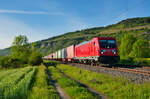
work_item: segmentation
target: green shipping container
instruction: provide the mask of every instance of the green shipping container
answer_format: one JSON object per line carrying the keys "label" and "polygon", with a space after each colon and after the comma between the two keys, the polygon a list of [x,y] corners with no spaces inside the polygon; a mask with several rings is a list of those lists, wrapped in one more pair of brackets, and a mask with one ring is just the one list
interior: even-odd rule
{"label": "green shipping container", "polygon": [[60,49],[58,52],[58,59],[61,59],[62,58],[62,54]]}

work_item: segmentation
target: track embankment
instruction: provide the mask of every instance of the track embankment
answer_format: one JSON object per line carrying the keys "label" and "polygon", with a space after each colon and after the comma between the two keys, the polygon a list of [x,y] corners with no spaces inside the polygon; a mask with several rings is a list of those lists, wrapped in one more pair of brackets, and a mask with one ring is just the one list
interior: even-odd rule
{"label": "track embankment", "polygon": [[69,63],[69,65],[75,66],[79,68],[81,68],[95,72],[100,73],[108,74],[114,76],[122,76],[126,78],[131,82],[138,83],[142,83],[150,80],[150,71],[146,70],[141,68],[142,69],[138,69],[134,68],[136,69],[123,68],[119,67],[113,68],[106,67],[96,66],[92,66],[81,64]]}

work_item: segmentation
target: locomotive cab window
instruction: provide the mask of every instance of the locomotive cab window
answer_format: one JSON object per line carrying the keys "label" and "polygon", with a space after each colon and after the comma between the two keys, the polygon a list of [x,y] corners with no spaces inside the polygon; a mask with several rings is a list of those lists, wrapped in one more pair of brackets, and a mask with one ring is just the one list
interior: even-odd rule
{"label": "locomotive cab window", "polygon": [[116,41],[114,40],[99,40],[100,47],[103,48],[116,48]]}

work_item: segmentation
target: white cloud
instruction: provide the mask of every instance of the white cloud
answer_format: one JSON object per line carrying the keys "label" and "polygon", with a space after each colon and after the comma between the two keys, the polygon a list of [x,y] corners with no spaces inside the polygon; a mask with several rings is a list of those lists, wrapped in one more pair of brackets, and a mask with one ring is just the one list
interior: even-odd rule
{"label": "white cloud", "polygon": [[22,14],[49,14],[46,12],[39,11],[35,12],[37,11],[33,12],[35,11],[30,11],[18,10],[0,10],[0,13],[9,13]]}
{"label": "white cloud", "polygon": [[59,12],[51,12],[37,11],[32,11],[18,10],[10,10],[0,9],[0,13],[4,13],[17,14],[37,14],[50,15],[65,15],[63,13]]}
{"label": "white cloud", "polygon": [[8,47],[12,44],[14,37],[23,34],[21,35],[25,35],[29,38],[30,42],[33,41],[39,40],[44,38],[44,37],[41,32],[40,30],[36,30],[31,27],[30,27],[24,23],[20,21],[13,19],[10,18],[5,16],[0,16],[0,49],[2,49]]}

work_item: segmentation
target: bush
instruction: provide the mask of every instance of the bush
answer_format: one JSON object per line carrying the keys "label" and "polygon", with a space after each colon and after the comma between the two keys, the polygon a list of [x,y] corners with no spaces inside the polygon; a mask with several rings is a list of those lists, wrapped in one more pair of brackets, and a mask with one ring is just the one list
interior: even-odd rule
{"label": "bush", "polygon": [[39,65],[43,62],[42,57],[43,56],[39,53],[37,52],[33,52],[30,54],[25,54],[19,55],[22,57],[12,56],[6,56],[0,57],[0,69],[1,67],[4,68],[15,68],[24,67],[28,64],[33,65]]}
{"label": "bush", "polygon": [[21,60],[17,58],[13,58],[9,56],[3,56],[5,57],[1,57],[0,60],[0,66],[3,68],[13,68],[24,67],[24,65]]}
{"label": "bush", "polygon": [[39,65],[43,62],[42,57],[43,56],[39,53],[35,51],[33,52],[32,52],[29,58],[29,64],[32,65]]}
{"label": "bush", "polygon": [[60,64],[56,61],[44,61],[44,65],[48,67],[49,66],[55,66],[55,68],[57,64]]}
{"label": "bush", "polygon": [[8,68],[9,64],[8,62],[9,58],[8,56],[3,56],[5,57],[0,57],[0,66],[6,68]]}
{"label": "bush", "polygon": [[138,64],[144,66],[149,66],[150,65],[150,61],[149,58],[136,58],[134,59],[135,65]]}
{"label": "bush", "polygon": [[133,44],[132,50],[130,54],[130,56],[137,58],[146,58],[150,57],[149,54],[149,47],[148,49],[149,45],[147,40],[139,39]]}
{"label": "bush", "polygon": [[120,50],[120,56],[123,57],[128,57],[128,56],[130,53],[132,49],[132,46],[136,39],[132,34],[125,34],[121,39],[121,44],[119,48]]}
{"label": "bush", "polygon": [[134,64],[133,58],[129,57],[123,57],[125,58],[121,58],[120,63],[123,64]]}

